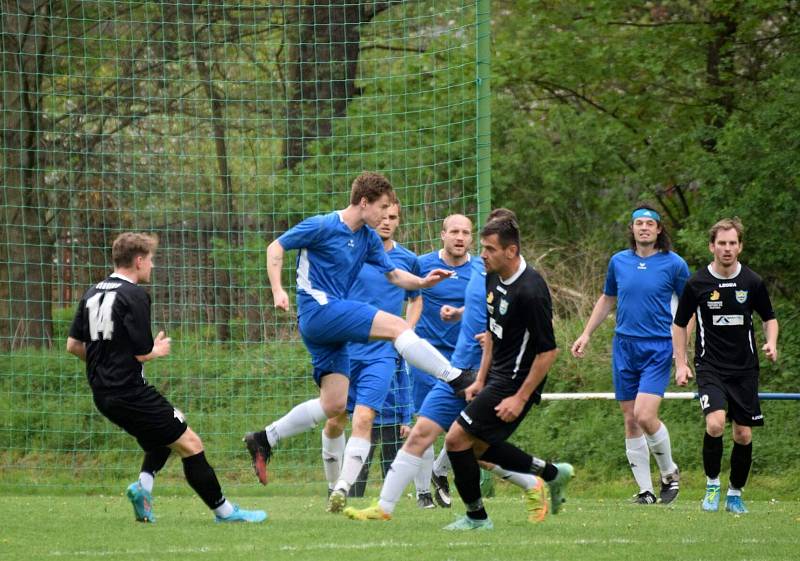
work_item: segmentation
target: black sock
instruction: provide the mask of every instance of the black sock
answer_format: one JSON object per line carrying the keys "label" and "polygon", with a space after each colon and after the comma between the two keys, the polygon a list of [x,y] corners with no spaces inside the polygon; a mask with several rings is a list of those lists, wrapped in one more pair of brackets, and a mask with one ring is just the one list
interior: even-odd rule
{"label": "black sock", "polygon": [[745,445],[734,442],[731,458],[730,485],[733,489],[742,489],[745,485],[748,478],[752,462],[752,442]]}
{"label": "black sock", "polygon": [[211,510],[221,506],[225,501],[219,482],[213,469],[207,462],[204,452],[201,452],[193,456],[187,457],[182,459],[185,476],[189,484]]}
{"label": "black sock", "polygon": [[152,450],[146,451],[140,471],[154,475],[158,473],[165,465],[171,453],[171,449],[165,446],[163,447],[159,447]]}
{"label": "black sock", "polygon": [[457,489],[462,500],[467,507],[467,514],[470,518],[477,519],[487,519],[487,514],[482,504],[480,486],[480,468],[471,448],[467,450],[455,452],[449,450],[447,453],[450,460],[454,476],[454,482]]}
{"label": "black sock", "polygon": [[533,457],[517,447],[507,442],[501,442],[490,446],[483,454],[480,459],[484,461],[496,464],[504,469],[521,473],[532,473],[541,477],[546,481],[551,481],[557,477],[558,471],[553,464],[537,458]]}
{"label": "black sock", "polygon": [[704,469],[706,476],[711,479],[715,479],[719,476],[721,469],[721,463],[723,451],[723,436],[714,437],[706,432],[704,437],[702,453]]}

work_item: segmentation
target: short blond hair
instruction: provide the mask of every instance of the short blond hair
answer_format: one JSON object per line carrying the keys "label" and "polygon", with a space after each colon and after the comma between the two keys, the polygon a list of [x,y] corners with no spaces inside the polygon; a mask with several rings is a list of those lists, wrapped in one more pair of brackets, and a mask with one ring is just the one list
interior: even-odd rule
{"label": "short blond hair", "polygon": [[126,232],[117,236],[112,245],[112,259],[115,267],[122,268],[131,266],[137,256],[145,256],[155,252],[158,246],[158,238],[154,235],[143,233]]}
{"label": "short blond hair", "polygon": [[744,227],[741,221],[737,216],[732,218],[727,218],[720,220],[711,227],[709,231],[709,242],[714,243],[716,239],[718,232],[722,230],[736,230],[739,243],[743,243]]}

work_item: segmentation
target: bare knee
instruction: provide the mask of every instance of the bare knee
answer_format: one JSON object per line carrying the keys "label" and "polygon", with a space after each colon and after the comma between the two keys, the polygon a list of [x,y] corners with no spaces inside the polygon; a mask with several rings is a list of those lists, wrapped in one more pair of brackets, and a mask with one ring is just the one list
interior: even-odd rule
{"label": "bare knee", "polygon": [[186,431],[182,434],[180,438],[168,446],[182,458],[193,456],[203,451],[203,444],[200,438],[192,429],[187,427]]}
{"label": "bare knee", "polygon": [[405,451],[417,457],[421,457],[425,450],[432,445],[441,430],[436,430],[432,427],[424,423],[418,423],[412,430],[403,447]]}
{"label": "bare knee", "polygon": [[752,439],[752,431],[751,427],[738,425],[734,423],[733,428],[733,440],[738,444],[743,445],[747,445],[751,443]]}
{"label": "bare knee", "polygon": [[454,424],[448,432],[445,439],[445,446],[448,452],[453,451],[463,451],[472,447],[472,441],[468,434],[458,425],[454,423]]}
{"label": "bare knee", "polygon": [[344,397],[329,397],[320,401],[323,411],[328,419],[334,418],[342,416],[346,416],[346,396]]}
{"label": "bare knee", "polygon": [[[711,436],[716,438],[723,435],[725,426],[725,416],[724,412],[714,412],[706,415],[706,432]],[[722,414],[715,414],[720,413]]]}

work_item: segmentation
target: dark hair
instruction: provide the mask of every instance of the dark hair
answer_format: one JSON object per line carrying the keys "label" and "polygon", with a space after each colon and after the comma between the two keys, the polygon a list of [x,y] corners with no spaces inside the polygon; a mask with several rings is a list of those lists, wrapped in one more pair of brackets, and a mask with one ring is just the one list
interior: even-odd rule
{"label": "dark hair", "polygon": [[486,238],[492,235],[497,235],[502,248],[506,248],[514,244],[517,248],[517,254],[521,248],[519,227],[516,221],[509,217],[502,217],[487,221],[480,233],[481,238]]}
{"label": "dark hair", "polygon": [[156,236],[150,234],[126,232],[117,236],[112,245],[112,257],[115,267],[120,268],[130,267],[137,256],[145,256],[151,253],[154,253],[158,245],[158,240]]}
{"label": "dark hair", "polygon": [[716,239],[717,235],[720,230],[735,230],[737,233],[738,241],[742,244],[744,233],[744,226],[738,217],[720,219],[718,222],[713,225],[709,231],[709,242],[714,243]]}
{"label": "dark hair", "polygon": [[388,179],[379,173],[366,171],[360,174],[353,182],[351,192],[350,203],[357,206],[363,197],[370,203],[374,202],[385,194],[388,194],[391,202],[395,202],[396,198],[391,184]]}
{"label": "dark hair", "polygon": [[500,218],[509,218],[515,221],[517,220],[516,214],[512,210],[502,207],[494,209],[490,212],[487,218],[487,223],[492,220]]}
{"label": "dark hair", "polygon": [[[671,239],[662,221],[656,221],[662,230],[658,233],[656,241],[654,245],[655,248],[665,253],[671,251],[672,247]],[[632,228],[633,220],[629,225],[629,244],[631,249],[635,251],[636,249],[636,243]],[[658,213],[656,209],[646,204],[636,205],[635,210],[649,210]]]}

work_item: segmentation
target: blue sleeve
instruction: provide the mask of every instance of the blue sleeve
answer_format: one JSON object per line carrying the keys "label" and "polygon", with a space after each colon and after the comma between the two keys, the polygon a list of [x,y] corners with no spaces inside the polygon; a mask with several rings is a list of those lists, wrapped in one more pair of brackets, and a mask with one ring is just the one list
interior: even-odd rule
{"label": "blue sleeve", "polygon": [[366,262],[374,266],[383,274],[389,273],[397,268],[387,253],[380,238],[375,231],[370,229],[367,238],[367,251]]}
{"label": "blue sleeve", "polygon": [[682,294],[690,274],[688,267],[684,259],[676,255],[678,263],[677,264],[674,281],[673,291],[679,298]]}
{"label": "blue sleeve", "polygon": [[319,237],[322,230],[323,221],[324,217],[320,215],[308,218],[288,230],[278,238],[278,241],[285,251],[310,247],[316,242]]}
{"label": "blue sleeve", "polygon": [[605,295],[616,297],[617,295],[617,283],[615,275],[614,264],[614,258],[613,255],[609,262],[606,279],[603,291]]}

